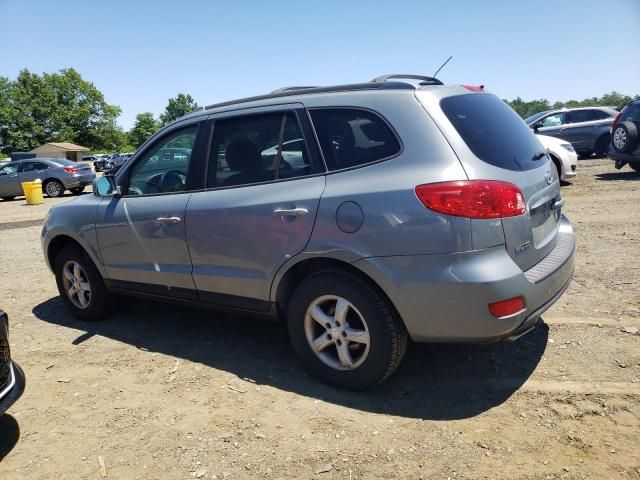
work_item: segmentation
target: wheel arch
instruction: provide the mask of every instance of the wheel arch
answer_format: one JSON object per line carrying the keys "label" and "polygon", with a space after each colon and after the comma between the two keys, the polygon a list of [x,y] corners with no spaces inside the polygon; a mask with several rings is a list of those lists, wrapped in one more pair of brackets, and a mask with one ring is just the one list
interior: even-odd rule
{"label": "wheel arch", "polygon": [[331,257],[315,257],[302,260],[290,266],[281,276],[275,288],[275,296],[276,312],[279,319],[286,319],[286,314],[287,306],[297,285],[306,277],[316,271],[328,269],[341,269],[352,273],[371,283],[388,301],[397,316],[404,325],[404,323],[397,309],[392,300],[376,281],[369,275],[349,262]]}
{"label": "wheel arch", "polygon": [[52,272],[54,269],[56,257],[62,249],[69,245],[73,245],[82,250],[87,254],[104,279],[105,277],[105,273],[101,264],[95,257],[92,251],[84,245],[77,239],[65,233],[54,236],[48,243],[45,248],[46,258],[47,263]]}

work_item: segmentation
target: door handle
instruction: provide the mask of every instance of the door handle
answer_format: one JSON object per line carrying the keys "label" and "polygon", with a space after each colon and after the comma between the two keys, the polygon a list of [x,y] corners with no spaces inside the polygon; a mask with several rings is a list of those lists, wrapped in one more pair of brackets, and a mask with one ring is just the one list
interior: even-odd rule
{"label": "door handle", "polygon": [[158,217],[155,221],[159,223],[170,224],[176,224],[180,222],[181,222],[181,218],[176,216],[172,216],[174,217]]}
{"label": "door handle", "polygon": [[273,211],[273,216],[290,217],[297,217],[307,215],[309,211],[305,208],[278,208]]}

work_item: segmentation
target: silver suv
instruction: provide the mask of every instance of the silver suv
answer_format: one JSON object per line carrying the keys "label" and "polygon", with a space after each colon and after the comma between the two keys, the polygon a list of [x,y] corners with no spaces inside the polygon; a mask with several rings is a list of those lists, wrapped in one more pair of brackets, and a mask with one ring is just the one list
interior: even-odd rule
{"label": "silver suv", "polygon": [[362,389],[384,380],[400,365],[409,339],[420,342],[488,342],[513,339],[529,331],[569,285],[573,274],[575,242],[571,224],[560,212],[563,205],[556,171],[540,142],[523,121],[498,96],[447,85],[427,76],[385,76],[368,83],[324,88],[288,88],[267,95],[213,105],[182,118],[153,135],[114,176],[101,177],[94,185],[94,196],[84,196],[52,208],[41,233],[46,260],[55,274],[61,297],[74,315],[91,321],[106,315],[111,294],[125,294],[275,317],[287,323],[292,346],[308,372],[322,380],[344,388]]}

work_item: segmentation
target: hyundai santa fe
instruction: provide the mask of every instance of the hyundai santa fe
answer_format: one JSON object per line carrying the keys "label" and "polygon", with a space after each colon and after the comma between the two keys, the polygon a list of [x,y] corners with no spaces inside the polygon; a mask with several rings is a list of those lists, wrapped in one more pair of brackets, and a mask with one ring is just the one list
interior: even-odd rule
{"label": "hyundai santa fe", "polygon": [[43,249],[62,298],[74,315],[91,321],[107,314],[110,295],[125,294],[254,314],[286,321],[292,346],[305,368],[322,381],[348,389],[362,389],[382,381],[400,365],[408,342],[493,342],[516,338],[528,332],[568,287],[573,274],[575,242],[571,224],[563,213],[557,172],[540,142],[519,116],[495,95],[417,75],[387,75],[362,84],[330,87],[291,87],[265,95],[207,106],[166,126],[149,139],[115,175],[97,179],[93,193],[51,208],[42,230]]}

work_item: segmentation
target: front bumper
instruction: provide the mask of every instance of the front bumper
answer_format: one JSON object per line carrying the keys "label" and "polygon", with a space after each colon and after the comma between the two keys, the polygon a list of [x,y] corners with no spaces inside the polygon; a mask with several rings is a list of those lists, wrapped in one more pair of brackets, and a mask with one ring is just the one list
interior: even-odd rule
{"label": "front bumper", "polygon": [[18,364],[12,361],[11,368],[11,373],[12,377],[8,386],[3,392],[0,392],[0,416],[12,405],[18,400],[25,390],[26,382],[24,373]]}
{"label": "front bumper", "polygon": [[[468,252],[438,255],[406,256],[366,258],[353,263],[376,281],[389,297],[403,320],[412,339],[421,342],[467,342],[480,343],[500,341],[526,332],[539,319],[541,314],[554,304],[570,284],[574,272],[575,240],[570,222],[563,215],[561,219],[558,242],[548,256],[525,273],[514,263],[503,246]],[[517,296],[524,296],[526,309],[510,317],[496,318],[489,313],[488,304]]]}

